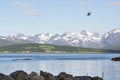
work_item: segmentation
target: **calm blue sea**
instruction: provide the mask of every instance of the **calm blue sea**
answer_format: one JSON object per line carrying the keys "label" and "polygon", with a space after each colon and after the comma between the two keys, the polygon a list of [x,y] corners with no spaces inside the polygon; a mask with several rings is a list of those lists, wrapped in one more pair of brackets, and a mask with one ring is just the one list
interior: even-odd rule
{"label": "calm blue sea", "polygon": [[110,53],[112,54],[104,54],[106,53],[100,54],[61,54],[43,53],[33,53],[29,54],[0,54],[0,73],[3,73],[8,75],[12,72],[18,70],[23,70],[29,73],[32,71],[38,72],[39,74],[40,70],[49,72],[55,75],[57,75],[61,72],[65,72],[69,73],[73,75],[78,75],[84,76],[82,75],[98,76],[102,76],[102,72],[104,75],[104,80],[120,80],[120,62],[112,61],[111,60],[112,57],[115,57],[120,56],[120,54]]}

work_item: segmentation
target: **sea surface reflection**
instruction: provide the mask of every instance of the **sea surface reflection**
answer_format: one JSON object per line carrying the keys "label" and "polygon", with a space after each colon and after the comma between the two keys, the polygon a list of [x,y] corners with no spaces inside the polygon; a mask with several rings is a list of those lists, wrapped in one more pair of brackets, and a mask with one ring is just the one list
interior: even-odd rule
{"label": "sea surface reflection", "polygon": [[[29,73],[32,71],[34,71],[38,73],[41,71],[39,70],[50,72],[55,75],[57,75],[61,72],[65,72],[69,73],[73,75],[83,75],[98,76],[102,76],[102,73],[104,73],[104,80],[120,80],[120,62],[111,61],[110,59],[113,57],[118,56],[120,56],[120,54],[87,54],[33,54],[28,55],[26,54],[11,54],[13,55],[7,54],[1,54],[0,57],[0,73],[9,74],[14,71],[19,70],[23,70]],[[29,60],[23,60],[21,59],[26,59],[31,59]],[[15,59],[17,60],[14,60]]]}

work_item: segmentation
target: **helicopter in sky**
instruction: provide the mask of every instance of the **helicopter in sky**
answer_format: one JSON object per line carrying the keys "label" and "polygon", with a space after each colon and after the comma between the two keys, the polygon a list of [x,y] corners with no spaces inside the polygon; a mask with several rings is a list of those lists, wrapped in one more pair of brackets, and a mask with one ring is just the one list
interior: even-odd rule
{"label": "helicopter in sky", "polygon": [[90,16],[91,14],[91,12],[89,12],[88,11],[87,16]]}

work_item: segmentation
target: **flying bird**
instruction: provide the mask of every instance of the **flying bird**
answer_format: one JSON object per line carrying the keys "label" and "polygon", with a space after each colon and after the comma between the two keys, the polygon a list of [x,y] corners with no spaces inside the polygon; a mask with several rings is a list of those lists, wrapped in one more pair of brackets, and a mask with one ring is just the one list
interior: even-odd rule
{"label": "flying bird", "polygon": [[91,14],[91,12],[89,12],[88,11],[87,16],[90,16]]}

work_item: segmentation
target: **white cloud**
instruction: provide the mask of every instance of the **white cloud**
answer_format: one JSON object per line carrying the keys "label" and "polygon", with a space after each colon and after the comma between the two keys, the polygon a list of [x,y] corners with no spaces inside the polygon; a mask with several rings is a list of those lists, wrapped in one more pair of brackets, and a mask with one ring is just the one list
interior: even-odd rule
{"label": "white cloud", "polygon": [[27,2],[16,1],[14,2],[13,3],[13,4],[15,7],[16,5],[19,10],[20,11],[26,15],[34,16],[39,15],[39,11],[37,9],[36,11],[35,4]]}
{"label": "white cloud", "polygon": [[108,2],[110,3],[106,3],[105,5],[111,7],[120,7],[120,2]]}
{"label": "white cloud", "polygon": [[39,11],[37,10],[31,10],[25,9],[27,10],[22,10],[23,13],[27,15],[34,16],[35,16],[39,15]]}
{"label": "white cloud", "polygon": [[27,2],[23,4],[22,3],[22,7],[26,8],[30,8],[34,7],[35,4],[27,3]]}
{"label": "white cloud", "polygon": [[15,6],[18,6],[22,8],[31,8],[35,6],[35,4],[27,2],[24,2],[17,1],[13,2],[14,7]]}

